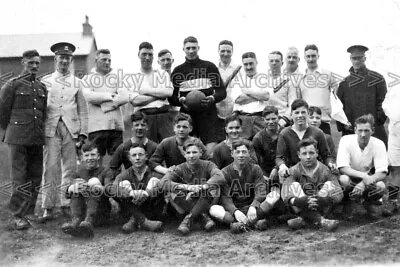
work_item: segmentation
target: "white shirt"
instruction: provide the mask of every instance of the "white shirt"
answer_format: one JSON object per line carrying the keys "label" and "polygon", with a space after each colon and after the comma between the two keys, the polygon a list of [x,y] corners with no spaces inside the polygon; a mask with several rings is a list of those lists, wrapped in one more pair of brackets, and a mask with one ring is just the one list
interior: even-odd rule
{"label": "white shirt", "polygon": [[[244,72],[241,72],[237,79],[233,81],[233,85],[232,92],[231,96],[234,103],[239,96],[244,95],[250,94],[254,92],[258,93],[262,93],[269,94],[268,90],[268,86],[260,86],[263,84],[258,77],[262,77],[257,74],[251,78],[247,76]],[[238,111],[246,113],[251,113],[262,112],[264,108],[268,105],[268,101],[258,101],[260,100],[245,104],[239,104],[235,103],[232,111]]]}
{"label": "white shirt", "polygon": [[[152,69],[149,73],[144,73],[140,70],[134,76],[134,89],[132,89],[142,95],[146,95],[146,94],[154,96],[160,93],[164,95],[167,90],[171,90],[169,96],[172,96],[173,91],[173,87],[168,73],[162,70],[156,70]],[[168,99],[158,99],[146,105],[134,108],[134,112],[135,111],[147,108],[159,108],[165,105],[169,105]]]}
{"label": "white shirt", "polygon": [[357,134],[343,136],[340,140],[337,155],[337,168],[346,167],[350,167],[355,170],[362,172],[367,173],[375,166],[375,173],[380,172],[388,172],[388,160],[385,146],[383,142],[375,137],[371,137],[369,142],[367,146],[362,150],[359,146],[357,139]]}
{"label": "white shirt", "polygon": [[318,67],[317,69],[311,72],[311,71],[307,69],[300,84],[300,87],[303,99],[306,100],[309,106],[316,106],[320,108],[322,112],[322,121],[330,121],[331,119],[330,91],[332,90],[336,92],[338,85],[330,71],[323,69]]}

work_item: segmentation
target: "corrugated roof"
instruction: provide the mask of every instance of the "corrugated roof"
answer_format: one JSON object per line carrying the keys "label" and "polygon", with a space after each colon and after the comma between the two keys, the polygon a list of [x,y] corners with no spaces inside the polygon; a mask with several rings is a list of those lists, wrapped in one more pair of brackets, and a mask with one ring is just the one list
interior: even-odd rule
{"label": "corrugated roof", "polygon": [[94,36],[83,36],[82,33],[64,33],[58,34],[32,34],[10,35],[0,35],[0,58],[9,57],[21,57],[23,52],[30,49],[36,49],[41,56],[54,56],[50,49],[51,45],[58,42],[69,42],[75,45],[76,49],[73,55],[87,55],[91,52],[92,45],[96,45]]}

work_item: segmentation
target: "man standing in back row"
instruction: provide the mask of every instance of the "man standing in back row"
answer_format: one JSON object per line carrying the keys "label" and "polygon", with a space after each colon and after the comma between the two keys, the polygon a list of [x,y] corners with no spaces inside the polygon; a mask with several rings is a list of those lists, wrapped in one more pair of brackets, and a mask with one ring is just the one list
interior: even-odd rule
{"label": "man standing in back row", "polygon": [[[350,123],[354,126],[355,120],[359,117],[366,114],[372,114],[376,121],[375,128],[373,136],[383,141],[387,148],[387,143],[388,139],[385,131],[384,124],[387,118],[382,108],[382,102],[384,101],[387,90],[385,79],[381,74],[367,69],[365,62],[366,61],[365,52],[368,51],[367,47],[360,45],[353,45],[346,50],[351,54],[350,58],[352,65],[349,71],[350,75],[345,78],[339,85],[337,95],[343,104],[343,109]],[[342,135],[354,134],[354,129],[337,122],[338,130],[342,132]]]}
{"label": "man standing in back row", "polygon": [[[182,64],[176,67],[172,73],[171,78],[174,88],[173,96],[170,99],[170,103],[175,106],[182,106],[181,111],[189,114],[193,121],[193,129],[192,134],[200,138],[202,142],[206,145],[209,154],[215,145],[220,141],[224,139],[224,134],[223,127],[217,115],[216,103],[218,103],[226,97],[226,91],[218,69],[214,64],[208,61],[201,60],[198,55],[199,47],[197,39],[191,36],[184,39],[183,45],[183,49],[186,55],[186,61]],[[198,89],[206,95],[206,99],[202,100],[202,106],[201,110],[190,110],[185,103],[187,94]]]}

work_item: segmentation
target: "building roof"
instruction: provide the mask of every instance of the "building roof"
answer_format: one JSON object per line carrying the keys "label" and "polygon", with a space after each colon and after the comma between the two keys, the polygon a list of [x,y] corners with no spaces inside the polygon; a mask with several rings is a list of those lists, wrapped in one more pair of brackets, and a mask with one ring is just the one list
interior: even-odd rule
{"label": "building roof", "polygon": [[64,33],[60,34],[54,33],[56,34],[31,34],[9,35],[0,35],[0,58],[15,57],[21,57],[23,52],[27,50],[34,49],[38,51],[41,56],[54,56],[54,52],[51,52],[50,47],[54,44],[58,42],[68,42],[74,44],[76,48],[74,55],[88,55],[92,49],[93,44],[95,46],[95,50],[97,49],[96,42],[94,36],[85,36],[81,33]]}

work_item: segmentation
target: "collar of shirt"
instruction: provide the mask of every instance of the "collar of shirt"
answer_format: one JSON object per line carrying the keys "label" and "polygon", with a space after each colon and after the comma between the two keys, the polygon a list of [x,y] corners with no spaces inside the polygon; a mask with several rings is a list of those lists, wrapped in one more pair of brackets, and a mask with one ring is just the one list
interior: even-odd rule
{"label": "collar of shirt", "polygon": [[138,172],[135,168],[131,168],[133,169],[134,173],[138,178],[141,182],[142,181],[146,173],[149,172],[149,169],[147,165],[146,165],[143,171],[144,172]]}

